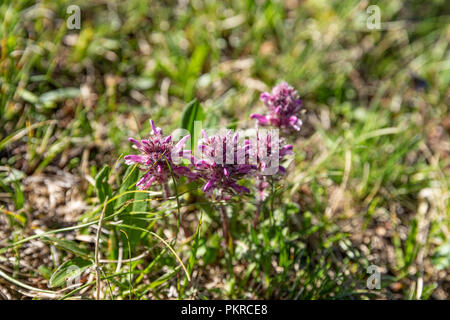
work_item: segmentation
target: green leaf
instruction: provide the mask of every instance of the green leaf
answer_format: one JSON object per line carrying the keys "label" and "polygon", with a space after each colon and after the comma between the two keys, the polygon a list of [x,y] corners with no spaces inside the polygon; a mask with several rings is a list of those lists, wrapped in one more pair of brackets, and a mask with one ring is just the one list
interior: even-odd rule
{"label": "green leaf", "polygon": [[149,284],[147,288],[152,289],[161,285],[165,283],[169,280],[173,278],[179,271],[180,267],[176,267],[172,272],[164,274],[158,278],[154,281]]}
{"label": "green leaf", "polygon": [[201,228],[202,222],[202,216],[201,218],[196,231],[192,245],[189,259],[187,267],[189,274],[191,274],[197,258],[197,252],[199,247],[200,235]]}
{"label": "green leaf", "polygon": [[53,237],[46,237],[46,239],[52,242],[57,246],[68,251],[80,256],[88,257],[90,252],[86,249],[80,247],[79,244],[74,241],[60,239]]}
{"label": "green leaf", "polygon": [[93,261],[86,260],[78,257],[64,263],[58,267],[56,271],[52,275],[49,281],[49,286],[52,288],[61,286],[65,284],[69,280],[74,279],[78,277],[87,269],[93,265]]}
{"label": "green leaf", "polygon": [[[147,225],[147,221],[146,221],[141,218],[145,218],[147,214],[148,201],[146,201],[148,197],[147,193],[140,192],[136,192],[134,195],[134,201],[132,207],[132,214],[125,215],[123,218],[124,224],[134,226],[140,228],[145,229]],[[134,229],[123,227],[121,228],[128,234],[128,238],[121,232],[123,246],[126,257],[128,254],[128,246],[124,245],[129,241],[130,248],[133,252],[133,250],[139,242],[143,233],[140,229]]]}
{"label": "green leaf", "polygon": [[201,71],[209,51],[208,47],[204,45],[200,45],[195,48],[195,49],[191,57],[189,64],[187,68],[187,73],[189,77],[198,77]]}
{"label": "green leaf", "polygon": [[[122,182],[119,189],[119,194],[123,194],[116,200],[116,204],[114,209],[116,212],[120,210],[122,206],[123,206],[134,197],[135,193],[127,192],[130,191],[135,190],[135,186],[137,179],[139,175],[139,171],[136,165],[134,166],[128,166],[124,173],[122,177]],[[110,233],[109,241],[110,245],[108,247],[109,252],[108,257],[111,259],[117,259],[118,255],[118,240],[120,237],[123,241],[127,240],[124,234],[119,232],[118,227]],[[128,214],[131,210],[131,205],[127,205],[123,210],[122,208],[121,219],[124,214]],[[126,255],[128,255],[128,246],[125,245]]]}
{"label": "green leaf", "polygon": [[[135,190],[136,189],[132,186],[136,184],[139,174],[139,171],[136,165],[134,166],[128,166],[124,174],[123,173],[122,183],[119,189],[119,194],[121,194],[131,190]],[[120,208],[127,201],[133,199],[134,194],[132,193],[127,193],[117,199],[116,208],[115,207],[116,210]]]}
{"label": "green leaf", "polygon": [[[104,202],[106,198],[107,195],[110,200],[112,197],[112,190],[108,182],[110,171],[110,170],[109,166],[105,165],[102,169],[97,175],[95,179],[95,183],[100,203]],[[111,201],[107,206],[105,212],[105,216],[108,216],[113,213],[113,212],[115,201]]]}
{"label": "green leaf", "polygon": [[[121,197],[117,201],[116,210],[127,201],[132,199],[134,200],[133,204],[129,206],[121,213],[120,218],[124,220],[124,224],[135,226],[141,228],[145,228],[147,223],[146,221],[142,219],[146,214],[148,203],[146,200],[148,198],[148,194],[143,192],[137,192],[133,193],[128,193]],[[140,173],[136,166],[129,166],[123,176],[123,181],[119,193],[123,193],[129,191],[136,190],[136,182],[143,173]],[[124,245],[129,242],[130,248],[133,252],[134,247],[138,244],[143,232],[139,230],[124,227],[122,229],[127,235],[120,233],[120,236],[122,240],[125,256],[129,256],[128,249],[128,245]]]}
{"label": "green leaf", "polygon": [[411,222],[410,231],[407,239],[405,245],[405,254],[404,254],[406,266],[408,266],[412,263],[415,258],[417,254],[418,249],[417,244],[418,224],[418,223],[417,219],[413,219]]}
{"label": "green leaf", "polygon": [[27,128],[20,129],[6,137],[2,140],[0,142],[0,150],[1,150],[6,146],[11,143],[17,141],[28,134],[28,133],[36,128],[53,123],[56,123],[56,120],[47,120],[37,123],[36,123],[26,127]]}
{"label": "green leaf", "polygon": [[448,241],[437,248],[431,259],[433,264],[435,265],[438,270],[444,270],[448,268],[450,268],[450,241]]}
{"label": "green leaf", "polygon": [[432,283],[428,285],[426,285],[424,286],[420,300],[428,300],[431,295],[438,286],[438,284],[436,283]]}
{"label": "green leaf", "polygon": [[101,203],[105,201],[107,195],[110,196],[111,194],[111,189],[108,183],[108,179],[110,171],[110,170],[109,166],[105,165],[95,178],[95,183],[97,190],[98,196]]}
{"label": "green leaf", "polygon": [[24,100],[32,104],[36,104],[39,102],[39,98],[36,95],[29,91],[24,89],[22,89],[18,91],[19,96]]}
{"label": "green leaf", "polygon": [[9,171],[8,175],[4,178],[3,177],[3,182],[6,183],[19,182],[25,177],[25,173],[22,171],[13,168],[9,168],[8,167]]}
{"label": "green leaf", "polygon": [[21,186],[19,182],[15,181],[13,184],[14,192],[15,190],[14,199],[15,205],[17,209],[19,209],[23,208],[25,202],[25,198],[23,193],[21,189]]}
{"label": "green leaf", "polygon": [[50,269],[46,266],[45,265],[41,265],[38,269],[38,271],[44,278],[48,280],[49,279],[51,278],[52,273]]}
{"label": "green leaf", "polygon": [[78,97],[80,94],[80,89],[78,88],[60,88],[62,89],[58,89],[47,92],[43,94],[39,97],[39,102],[45,106],[45,107],[49,108],[53,107],[56,102],[62,101],[67,99],[74,98]]}
{"label": "green leaf", "polygon": [[199,75],[200,75],[209,51],[208,47],[204,45],[200,45],[195,48],[185,72],[181,73],[180,75],[185,82],[185,87],[184,85],[185,93],[185,98],[187,101],[191,99],[195,96],[195,89]]}
{"label": "green leaf", "polygon": [[200,122],[204,120],[205,116],[203,109],[198,101],[195,99],[188,103],[183,112],[181,119],[181,128],[185,129],[189,131],[191,135],[191,150],[194,150],[194,146],[195,146],[198,138],[199,132],[194,132],[194,125],[196,121]]}

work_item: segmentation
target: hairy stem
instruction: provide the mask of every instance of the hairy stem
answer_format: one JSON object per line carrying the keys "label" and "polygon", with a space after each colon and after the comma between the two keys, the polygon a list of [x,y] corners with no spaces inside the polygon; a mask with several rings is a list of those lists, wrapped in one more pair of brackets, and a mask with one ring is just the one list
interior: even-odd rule
{"label": "hairy stem", "polygon": [[223,205],[219,205],[221,216],[223,231],[227,247],[231,247],[232,243],[232,242],[229,225],[229,221],[227,216],[225,207]]}
{"label": "hairy stem", "polygon": [[253,229],[254,228],[256,228],[259,223],[259,219],[261,211],[262,204],[261,201],[258,201],[258,202],[254,218],[252,222]]}

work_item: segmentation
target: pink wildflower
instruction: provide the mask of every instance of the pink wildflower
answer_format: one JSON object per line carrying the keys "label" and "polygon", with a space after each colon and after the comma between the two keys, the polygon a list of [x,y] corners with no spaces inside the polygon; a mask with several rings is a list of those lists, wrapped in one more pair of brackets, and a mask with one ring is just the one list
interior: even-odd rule
{"label": "pink wildflower", "polygon": [[296,90],[286,82],[283,82],[273,88],[271,93],[265,92],[261,94],[260,99],[265,103],[269,110],[268,115],[251,114],[250,118],[257,120],[259,125],[265,126],[270,125],[277,127],[286,131],[292,130],[299,131],[303,122],[299,119],[302,102]]}
{"label": "pink wildflower", "polygon": [[205,194],[209,196],[213,196],[213,191],[216,190],[218,199],[225,198],[229,195],[236,194],[248,193],[251,191],[244,186],[237,184],[237,181],[250,175],[256,170],[256,166],[249,163],[249,150],[250,146],[248,140],[244,141],[243,145],[238,143],[238,133],[233,135],[231,130],[225,134],[219,135],[207,136],[206,132],[202,129],[203,139],[199,140],[198,146],[202,152],[203,158],[200,160],[196,160],[195,167],[196,171],[202,179],[206,181],[202,189]]}
{"label": "pink wildflower", "polygon": [[192,172],[190,168],[176,164],[173,155],[176,155],[180,157],[191,158],[191,153],[189,150],[183,151],[184,146],[186,141],[190,135],[184,136],[176,145],[172,140],[172,136],[164,137],[161,128],[155,126],[154,122],[150,120],[152,131],[150,137],[139,141],[129,137],[129,141],[133,143],[133,147],[139,151],[140,155],[128,155],[124,157],[126,165],[138,164],[139,168],[146,172],[136,185],[141,191],[149,188],[154,182],[161,184],[168,182],[171,178],[170,166],[174,175],[178,177],[185,176],[192,180],[198,177]]}
{"label": "pink wildflower", "polygon": [[289,144],[285,144],[285,141],[272,131],[267,131],[266,134],[259,132],[257,134],[257,146],[256,151],[258,168],[256,184],[255,185],[258,192],[257,195],[260,200],[263,201],[267,198],[267,194],[266,190],[269,185],[267,181],[267,177],[270,176],[278,178],[280,174],[285,174],[286,170],[281,164],[285,156],[293,154],[293,146]]}

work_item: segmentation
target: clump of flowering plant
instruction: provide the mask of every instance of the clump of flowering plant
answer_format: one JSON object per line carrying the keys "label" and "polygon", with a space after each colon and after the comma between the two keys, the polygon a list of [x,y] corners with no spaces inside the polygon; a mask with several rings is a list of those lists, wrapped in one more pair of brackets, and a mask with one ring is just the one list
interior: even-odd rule
{"label": "clump of flowering plant", "polygon": [[[203,182],[202,191],[208,198],[217,200],[222,219],[224,235],[227,244],[231,247],[233,243],[224,201],[235,195],[242,195],[251,192],[248,188],[238,183],[243,179],[253,179],[254,185],[253,189],[257,191],[258,205],[255,213],[254,226],[258,220],[262,204],[267,197],[266,189],[282,176],[287,171],[282,163],[287,155],[293,154],[293,146],[285,143],[284,137],[279,138],[279,131],[287,134],[300,130],[302,123],[299,117],[302,103],[296,90],[285,82],[274,87],[271,93],[266,92],[261,95],[260,99],[265,103],[269,110],[267,115],[252,114],[251,119],[257,119],[259,125],[275,127],[271,130],[256,130],[256,136],[252,134],[253,140],[244,139],[244,135],[230,131],[220,132],[209,136],[202,130],[203,138],[199,140],[197,145],[201,157],[197,159],[190,150],[184,151],[184,145],[189,136],[184,136],[176,145],[172,140],[172,136],[164,137],[161,128],[156,127],[151,119],[152,132],[149,138],[140,140],[129,138],[140,154],[124,156],[127,165],[135,164],[146,172],[136,185],[141,190],[149,188],[154,182],[164,186],[165,194],[169,196],[168,183],[173,174],[175,178],[186,177],[191,181],[198,180]],[[178,160],[182,157],[190,161],[188,166],[179,165]],[[184,232],[189,235],[189,230]]]}
{"label": "clump of flowering plant", "polygon": [[268,109],[268,114],[264,115],[258,114],[251,114],[251,119],[256,119],[259,125],[264,126],[270,125],[281,129],[284,131],[293,131],[291,130],[299,131],[303,122],[299,119],[302,103],[296,90],[286,82],[283,82],[273,88],[271,93],[265,92],[261,94],[260,99],[264,102]]}
{"label": "clump of flowering plant", "polygon": [[241,142],[237,133],[233,134],[231,130],[224,134],[220,134],[209,136],[202,129],[203,138],[199,140],[198,147],[202,154],[202,159],[195,159],[195,170],[199,177],[206,181],[201,190],[209,197],[215,195],[217,199],[225,199],[234,194],[250,193],[249,189],[238,184],[238,180],[251,176],[256,170],[256,165],[250,163],[250,155],[249,153],[250,145],[248,140]]}
{"label": "clump of flowering plant", "polygon": [[152,131],[149,138],[139,141],[133,138],[129,138],[129,141],[133,143],[135,148],[139,151],[140,155],[128,155],[124,157],[126,165],[138,164],[138,168],[146,172],[136,185],[140,190],[146,190],[154,183],[165,185],[171,180],[172,172],[176,177],[185,176],[192,180],[198,177],[189,167],[178,165],[178,161],[175,161],[174,156],[183,157],[191,160],[191,152],[188,150],[183,150],[186,141],[190,136],[188,135],[184,137],[176,144],[172,141],[172,135],[164,136],[161,128],[155,126],[154,122],[150,120]]}

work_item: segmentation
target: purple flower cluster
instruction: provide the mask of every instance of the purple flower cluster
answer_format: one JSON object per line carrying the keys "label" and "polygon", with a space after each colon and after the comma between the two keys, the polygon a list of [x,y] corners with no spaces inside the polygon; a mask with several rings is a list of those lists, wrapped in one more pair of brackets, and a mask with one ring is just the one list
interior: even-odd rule
{"label": "purple flower cluster", "polygon": [[286,82],[283,82],[273,88],[271,93],[265,92],[261,94],[260,98],[268,108],[269,113],[265,115],[255,114],[251,114],[251,118],[257,120],[259,125],[265,126],[270,125],[281,129],[285,131],[290,131],[292,130],[299,131],[303,122],[299,119],[302,103],[296,90]]}
{"label": "purple flower cluster", "polygon": [[173,155],[190,159],[192,152],[183,150],[186,141],[190,135],[185,136],[176,144],[173,143],[172,136],[164,137],[162,131],[159,127],[155,127],[154,122],[150,120],[152,129],[151,136],[147,139],[143,139],[140,141],[129,137],[129,141],[133,143],[135,148],[139,151],[140,155],[128,155],[124,157],[126,165],[138,164],[139,168],[146,172],[136,185],[141,190],[147,189],[155,182],[161,184],[165,183],[171,179],[171,172],[169,166],[171,167],[172,171],[175,176],[185,176],[192,180],[198,178],[189,168],[184,166],[180,166],[174,163]]}
{"label": "purple flower cluster", "polygon": [[280,164],[285,156],[293,154],[293,146],[290,144],[286,144],[284,138],[280,138],[278,135],[278,132],[268,130],[264,132],[257,131],[257,142],[256,153],[257,157],[258,171],[260,175],[274,175],[278,173],[284,174],[287,170]]}
{"label": "purple flower cluster", "polygon": [[[283,82],[273,88],[271,93],[265,92],[261,94],[260,99],[264,102],[268,109],[268,114],[264,115],[256,114],[251,114],[250,119],[256,119],[259,125],[264,126],[270,125],[285,132],[299,131],[303,122],[299,119],[302,103],[297,91],[286,82]],[[272,169],[277,166],[272,162],[277,162],[276,164],[280,164],[285,156],[293,153],[293,146],[285,143],[284,139],[272,134],[268,134],[265,136],[258,136],[258,146],[257,150],[258,160],[258,172],[255,185],[258,197],[262,202],[267,198],[267,194],[266,190],[269,185],[267,178],[267,167]],[[278,171],[274,173],[283,174],[287,171],[282,165],[278,165]],[[275,159],[270,155],[279,156]],[[270,175],[274,176],[272,170]]]}
{"label": "purple flower cluster", "polygon": [[[257,178],[254,186],[261,201],[267,197],[266,189],[269,185],[267,177],[284,174],[287,170],[282,166],[282,162],[287,155],[293,154],[293,146],[285,143],[284,139],[278,136],[278,129],[288,132],[292,130],[300,130],[302,122],[298,117],[300,112],[301,104],[298,94],[294,88],[284,82],[273,88],[272,93],[262,93],[261,98],[269,108],[269,114],[265,116],[252,113],[251,118],[257,119],[259,124],[275,126],[275,130],[257,130],[255,139],[250,141],[241,139],[237,133],[233,134],[232,130],[208,136],[202,129],[203,138],[198,141],[198,149],[201,153],[201,157],[195,158],[191,151],[182,150],[189,135],[185,136],[176,145],[172,140],[172,136],[163,136],[161,129],[156,127],[151,119],[152,133],[148,139],[137,140],[129,138],[139,152],[138,155],[125,155],[125,161],[128,165],[137,164],[145,173],[136,185],[140,190],[147,189],[154,183],[165,184],[171,179],[172,173],[177,177],[187,177],[190,181],[197,180],[203,183],[202,190],[206,196],[218,199],[227,199],[232,196],[251,192],[248,188],[238,183],[243,179],[250,178]],[[188,159],[190,163],[186,166],[180,165],[175,157]]]}
{"label": "purple flower cluster", "polygon": [[239,143],[239,139],[238,133],[233,134],[231,130],[225,134],[208,136],[204,130],[202,130],[203,138],[199,142],[199,148],[202,153],[202,160],[196,160],[195,168],[201,178],[206,182],[201,190],[208,196],[212,196],[212,190],[218,190],[217,198],[225,198],[231,194],[250,193],[250,190],[244,186],[239,185],[237,181],[253,174],[257,168],[256,165],[250,163],[250,144],[248,140],[243,141],[243,143]]}
{"label": "purple flower cluster", "polygon": [[[189,136],[184,136],[176,145],[172,141],[172,136],[164,137],[160,128],[155,127],[154,122],[150,120],[152,131],[150,138],[139,141],[132,138],[128,138],[139,152],[139,155],[125,155],[125,161],[126,165],[138,164],[139,168],[146,172],[137,183],[137,187],[142,190],[148,189],[153,183],[166,184],[171,178],[170,168],[177,177],[186,176],[190,181],[200,179],[205,182],[202,191],[208,196],[213,196],[213,190],[217,191],[215,195],[217,199],[224,199],[233,194],[250,193],[249,189],[236,183],[241,179],[252,174],[257,169],[256,165],[249,163],[249,152],[250,146],[248,140],[244,140],[244,145],[239,144],[238,135],[229,131],[225,134],[219,134],[208,137],[203,130],[203,138],[199,142],[199,149],[202,153],[201,159],[196,159],[189,150],[183,150],[185,143]],[[174,155],[188,159],[192,162],[188,167],[177,165],[173,159]]]}
{"label": "purple flower cluster", "polygon": [[281,174],[286,174],[286,168],[281,165],[282,162],[287,155],[293,155],[293,146],[290,144],[286,144],[284,138],[280,138],[272,131],[267,131],[266,134],[257,133],[257,146],[256,150],[258,169],[256,183],[255,185],[258,192],[258,196],[259,200],[263,201],[267,198],[267,194],[266,190],[269,185],[267,181],[267,176],[273,176],[277,177]]}

